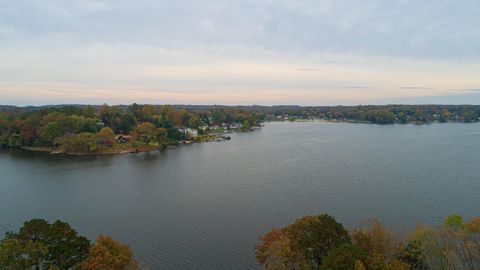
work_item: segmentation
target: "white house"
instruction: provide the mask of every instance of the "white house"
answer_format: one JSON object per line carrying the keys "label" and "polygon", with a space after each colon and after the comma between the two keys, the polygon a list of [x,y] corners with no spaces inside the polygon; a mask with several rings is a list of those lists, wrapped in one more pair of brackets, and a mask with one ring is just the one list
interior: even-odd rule
{"label": "white house", "polygon": [[180,131],[185,137],[189,137],[194,138],[198,137],[198,131],[197,129],[187,128],[179,128],[178,131]]}

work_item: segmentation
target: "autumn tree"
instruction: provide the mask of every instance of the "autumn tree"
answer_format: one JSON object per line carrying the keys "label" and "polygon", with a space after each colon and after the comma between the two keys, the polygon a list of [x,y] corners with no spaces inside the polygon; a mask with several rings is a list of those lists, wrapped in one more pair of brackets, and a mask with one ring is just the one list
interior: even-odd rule
{"label": "autumn tree", "polygon": [[354,245],[362,249],[367,254],[366,263],[367,269],[403,269],[407,270],[407,264],[400,261],[398,257],[400,250],[400,243],[389,230],[387,230],[378,220],[372,220],[370,226],[357,229],[352,232],[352,237]]}
{"label": "autumn tree", "polygon": [[293,247],[293,242],[285,229],[273,229],[264,236],[260,238],[262,242],[256,246],[256,257],[258,262],[267,270],[280,270],[299,269],[307,264],[301,253]]}
{"label": "autumn tree", "polygon": [[157,141],[162,144],[167,145],[168,143],[168,130],[164,128],[158,128],[157,131]]}
{"label": "autumn tree", "polygon": [[420,250],[424,257],[426,263],[430,269],[456,269],[475,270],[480,269],[480,217],[474,218],[464,223],[462,216],[456,215],[452,215],[445,220],[444,226],[438,227],[418,226],[414,232],[410,236],[409,243],[414,245]]}
{"label": "autumn tree", "polygon": [[315,216],[307,216],[297,220],[294,224],[290,225],[287,229],[289,236],[293,241],[293,245],[298,249],[305,258],[310,261],[313,267],[319,269],[323,259],[328,251],[334,247],[344,244],[348,244],[351,242],[349,234],[345,229],[342,224],[338,223],[334,218],[326,214]]}
{"label": "autumn tree", "polygon": [[19,134],[20,138],[21,146],[33,146],[36,141],[39,137],[40,126],[41,118],[36,114],[32,114],[25,117],[25,119],[17,119],[13,122],[12,127],[12,134]]}
{"label": "autumn tree", "polygon": [[97,138],[95,134],[91,133],[84,132],[77,134],[72,134],[64,136],[59,139],[59,142],[64,151],[68,153],[95,153],[99,150],[97,142]]}
{"label": "autumn tree", "polygon": [[103,128],[96,134],[98,143],[102,145],[112,146],[114,144],[115,140],[115,134],[111,128],[107,127],[106,127],[104,128]]}
{"label": "autumn tree", "polygon": [[132,270],[138,268],[138,263],[134,260],[132,252],[128,245],[122,244],[109,236],[99,236],[97,239],[95,244],[90,248],[88,256],[80,265],[80,269],[85,270]]}

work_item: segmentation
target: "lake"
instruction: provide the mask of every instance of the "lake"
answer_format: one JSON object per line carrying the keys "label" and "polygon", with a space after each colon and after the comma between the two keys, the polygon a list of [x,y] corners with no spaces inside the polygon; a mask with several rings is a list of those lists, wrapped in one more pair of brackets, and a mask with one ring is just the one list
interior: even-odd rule
{"label": "lake", "polygon": [[469,218],[480,214],[480,124],[387,125],[349,124],[335,124],[312,122],[288,123],[268,123],[260,131],[232,134],[232,140],[227,142],[194,144],[157,152],[119,156],[77,157],[7,150],[0,152],[0,233],[10,230],[17,230],[25,220],[36,218],[66,221],[81,234],[93,240],[99,234],[108,234],[130,245],[144,269],[258,269],[254,256],[254,248],[260,236],[275,226],[283,226],[304,215],[329,213],[349,228],[360,225],[367,218],[375,217],[401,232],[412,228],[416,222],[439,224],[446,215],[457,213]]}

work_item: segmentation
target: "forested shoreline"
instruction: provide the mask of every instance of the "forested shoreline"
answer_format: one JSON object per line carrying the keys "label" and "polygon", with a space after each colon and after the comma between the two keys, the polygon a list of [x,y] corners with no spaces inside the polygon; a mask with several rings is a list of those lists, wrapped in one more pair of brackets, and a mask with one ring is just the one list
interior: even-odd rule
{"label": "forested shoreline", "polygon": [[470,123],[479,121],[480,105],[409,105],[309,107],[295,106],[231,106],[209,105],[145,105],[133,104],[112,106],[104,105],[99,106],[89,105],[64,105],[31,107],[0,106],[0,145],[4,147],[72,154],[109,154],[150,151],[164,148],[170,145],[183,142],[208,141],[218,139],[217,135],[233,130],[248,131],[260,126],[262,122],[273,121],[326,120],[324,121],[381,124],[420,124],[453,122]]}
{"label": "forested shoreline", "polygon": [[183,142],[205,141],[223,139],[228,139],[228,137],[215,135],[225,133],[231,130],[248,131],[259,126],[260,122],[264,120],[263,114],[233,109],[220,109],[209,111],[197,111],[182,109],[177,109],[169,105],[159,106],[134,104],[130,106],[83,106],[77,105],[38,107],[6,107],[0,108],[0,143],[2,147],[72,154],[108,154],[149,151],[160,149]]}

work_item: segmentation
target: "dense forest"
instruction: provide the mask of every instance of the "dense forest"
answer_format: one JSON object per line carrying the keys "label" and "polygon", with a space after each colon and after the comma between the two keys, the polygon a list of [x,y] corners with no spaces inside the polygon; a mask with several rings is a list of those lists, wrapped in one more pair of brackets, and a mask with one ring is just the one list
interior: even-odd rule
{"label": "dense forest", "polygon": [[[108,150],[116,151],[135,148],[147,150],[153,147],[160,147],[186,139],[207,140],[210,133],[221,132],[231,128],[245,131],[257,126],[264,121],[288,121],[321,119],[331,121],[383,124],[402,124],[413,123],[417,124],[455,122],[471,123],[479,121],[480,105],[406,105],[360,106],[312,107],[292,106],[250,106],[188,105],[132,105],[107,106],[66,105],[33,107],[0,106],[0,144],[4,147],[45,147],[71,153],[96,153]],[[117,143],[118,135],[125,135],[127,142]]]}
{"label": "dense forest", "polygon": [[33,269],[38,270],[65,270],[69,269],[88,270],[133,270],[138,268],[138,265],[129,246],[121,243],[109,236],[104,235],[97,238],[96,243],[92,244],[86,237],[80,235],[67,223],[60,221],[50,223],[42,219],[35,219],[25,222],[18,232],[7,232],[4,239],[0,240],[0,269],[7,270]]}
{"label": "dense forest", "polygon": [[302,119],[319,119],[350,122],[360,122],[380,124],[390,124],[397,123],[401,124],[412,123],[421,124],[437,122],[441,123],[450,122],[465,122],[463,123],[477,122],[480,114],[480,105],[392,105],[376,106],[371,105],[367,106],[345,106],[323,107],[278,106],[268,107],[255,106],[251,107],[251,111],[264,113],[270,120],[279,119],[289,120]]}
{"label": "dense forest", "polygon": [[250,112],[234,109],[195,110],[179,109],[169,105],[159,106],[134,104],[130,106],[83,106],[79,105],[36,107],[0,107],[0,142],[3,147],[18,148],[22,147],[31,148],[59,149],[68,153],[95,153],[107,151],[125,150],[134,148],[147,150],[165,146],[182,140],[199,140],[208,138],[210,132],[223,131],[231,127],[246,131],[256,126],[265,119],[263,113]]}
{"label": "dense forest", "polygon": [[365,226],[348,231],[330,215],[325,215],[303,217],[291,224],[279,229],[273,229],[261,238],[261,242],[256,248],[256,256],[259,263],[267,270],[306,270],[310,269],[333,270],[452,270],[456,269],[469,270],[480,270],[480,216],[465,222],[461,216],[453,215],[447,218],[442,226],[434,227],[420,225],[404,238],[396,236],[393,232],[387,229],[378,220],[372,220]]}

